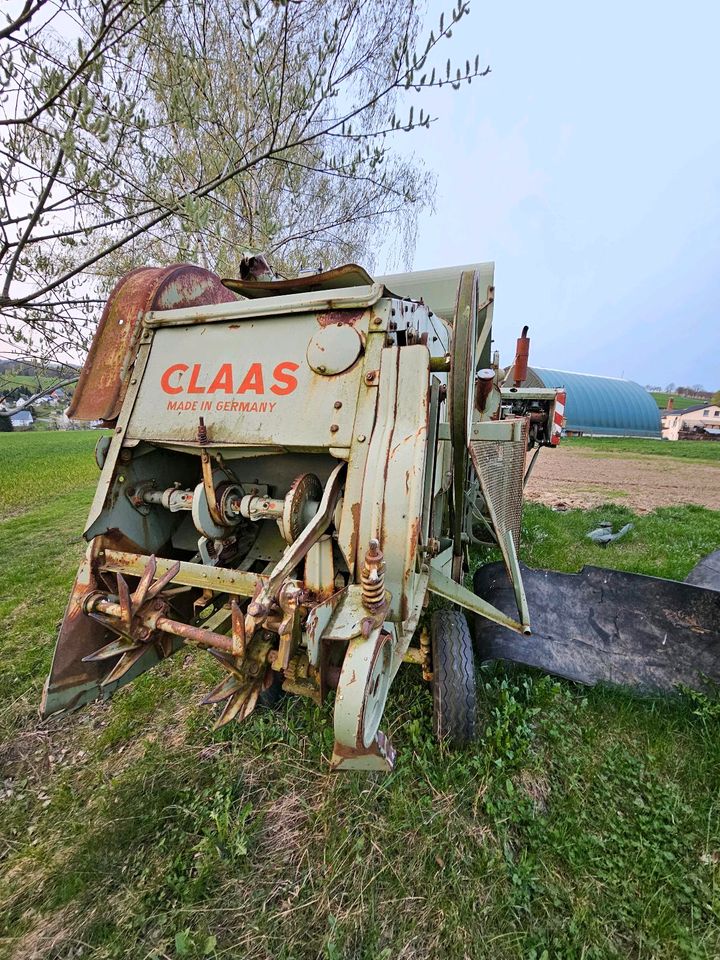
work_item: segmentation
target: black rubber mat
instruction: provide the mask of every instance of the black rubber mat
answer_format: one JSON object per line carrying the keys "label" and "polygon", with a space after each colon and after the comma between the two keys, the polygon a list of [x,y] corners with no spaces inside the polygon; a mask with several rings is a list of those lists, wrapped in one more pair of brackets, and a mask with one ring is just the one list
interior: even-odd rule
{"label": "black rubber mat", "polygon": [[710,554],[701,560],[693,569],[687,577],[685,582],[715,590],[720,592],[720,549]]}
{"label": "black rubber mat", "polygon": [[[532,634],[524,637],[478,616],[475,621],[476,652],[482,661],[502,659],[526,664],[586,684],[604,683],[624,685],[648,692],[673,690],[680,685],[702,690],[709,680],[720,683],[720,592],[704,586],[592,567],[573,575],[532,569],[521,566],[529,608]],[[516,616],[515,596],[502,563],[495,563],[479,568],[474,577],[474,592],[510,615]]]}

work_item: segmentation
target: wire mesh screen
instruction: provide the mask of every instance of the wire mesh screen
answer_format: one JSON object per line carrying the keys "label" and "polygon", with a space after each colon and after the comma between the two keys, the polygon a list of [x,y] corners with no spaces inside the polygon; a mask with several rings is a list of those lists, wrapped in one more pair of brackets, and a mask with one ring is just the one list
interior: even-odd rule
{"label": "wire mesh screen", "polygon": [[504,555],[507,530],[511,531],[516,550],[519,551],[523,492],[523,481],[529,420],[519,417],[522,421],[522,439],[515,441],[471,441],[470,453],[499,543]]}

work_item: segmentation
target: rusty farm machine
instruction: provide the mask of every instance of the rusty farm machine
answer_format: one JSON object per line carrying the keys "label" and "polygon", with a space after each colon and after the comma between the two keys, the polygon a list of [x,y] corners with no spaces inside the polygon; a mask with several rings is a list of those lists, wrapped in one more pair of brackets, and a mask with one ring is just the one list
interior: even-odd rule
{"label": "rusty farm machine", "polygon": [[[582,681],[615,680],[662,688],[717,673],[718,592],[705,588],[593,569],[573,577],[524,569],[518,559],[524,480],[540,449],[559,443],[564,392],[522,387],[528,342],[523,332],[511,381],[503,373],[491,349],[494,292],[492,263],[378,278],[353,265],[290,280],[224,279],[193,265],[137,269],[120,280],[109,298],[69,411],[78,420],[100,420],[113,431],[97,441],[99,481],[84,533],[88,544],[63,619],[41,709],[46,716],[105,697],[184,646],[216,657],[222,678],[203,700],[216,709],[218,725],[248,717],[258,703],[271,703],[284,691],[322,701],[334,690],[334,769],[390,769],[395,752],[380,728],[390,684],[404,660],[415,663],[432,686],[435,732],[458,745],[473,740],[476,730],[475,654],[468,613],[481,656],[520,660]],[[477,541],[498,547],[502,561],[479,569],[473,591],[465,584],[469,546]],[[428,618],[422,614],[431,593],[447,601]]]}

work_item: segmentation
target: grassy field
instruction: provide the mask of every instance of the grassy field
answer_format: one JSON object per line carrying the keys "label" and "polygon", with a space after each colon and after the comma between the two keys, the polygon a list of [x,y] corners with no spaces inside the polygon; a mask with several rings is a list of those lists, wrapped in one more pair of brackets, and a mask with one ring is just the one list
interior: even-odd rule
{"label": "grassy field", "polygon": [[684,409],[705,402],[701,399],[675,394],[669,394],[666,392],[652,392],[651,394],[660,409],[666,409],[670,397],[672,397],[674,409]]}
{"label": "grassy field", "polygon": [[0,372],[0,394],[7,392],[19,386],[24,386],[34,393],[52,385],[63,378],[59,375],[54,377],[50,376],[40,375],[35,376],[27,375],[7,374]]}
{"label": "grassy field", "polygon": [[[700,697],[646,698],[556,681],[533,671],[498,667],[480,671],[483,738],[470,750],[451,754],[431,738],[431,695],[413,668],[407,666],[393,687],[384,725],[400,751],[393,775],[331,775],[325,765],[332,745],[331,708],[289,697],[279,712],[256,712],[246,724],[211,733],[211,714],[197,702],[216,678],[208,657],[179,655],[105,704],[40,725],[35,714],[56,630],[83,546],[79,536],[97,476],[91,455],[97,433],[0,435],[0,485],[6,517],[0,524],[2,655],[0,659],[0,956],[11,958],[225,958],[357,960],[648,958],[717,958],[720,949],[720,703]],[[582,538],[600,519],[624,520],[630,513],[620,507],[561,513],[530,504],[523,519],[526,563],[573,570],[588,562],[682,578],[701,556],[720,545],[720,514],[694,507],[670,508],[638,518],[633,533],[605,551]]]}
{"label": "grassy field", "polygon": [[600,452],[615,456],[634,457],[638,456],[663,457],[685,460],[693,460],[720,463],[720,442],[683,440],[674,441],[632,438],[576,437],[563,439],[562,443],[563,449],[569,449],[581,452],[586,451],[594,454]]}
{"label": "grassy field", "polygon": [[44,504],[73,490],[92,492],[98,476],[98,470],[92,453],[102,431],[48,431],[41,435],[30,431],[3,434],[0,443],[0,519],[15,512],[27,512],[30,508]]}

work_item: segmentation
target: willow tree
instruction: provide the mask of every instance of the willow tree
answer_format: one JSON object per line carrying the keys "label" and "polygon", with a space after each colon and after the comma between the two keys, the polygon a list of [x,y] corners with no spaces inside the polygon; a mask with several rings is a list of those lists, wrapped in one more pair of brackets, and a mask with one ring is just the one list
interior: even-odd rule
{"label": "willow tree", "polygon": [[44,358],[82,356],[108,286],[131,265],[189,259],[223,272],[233,272],[245,251],[263,251],[282,271],[357,258],[372,264],[373,253],[389,235],[400,254],[411,252],[417,211],[431,199],[431,175],[396,150],[398,134],[430,125],[431,118],[405,100],[432,86],[457,87],[486,72],[475,65],[433,67],[442,43],[469,10],[464,0],[432,31],[421,38],[414,0],[389,0],[382,5],[350,0],[262,0],[52,0],[27,0],[19,15],[0,31],[0,127],[0,307],[5,347]]}

